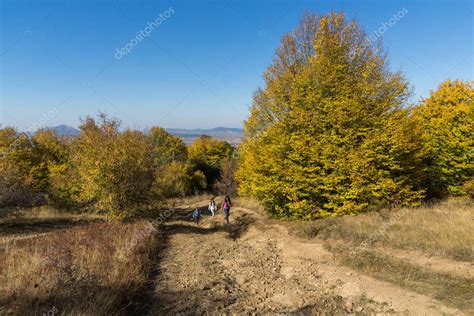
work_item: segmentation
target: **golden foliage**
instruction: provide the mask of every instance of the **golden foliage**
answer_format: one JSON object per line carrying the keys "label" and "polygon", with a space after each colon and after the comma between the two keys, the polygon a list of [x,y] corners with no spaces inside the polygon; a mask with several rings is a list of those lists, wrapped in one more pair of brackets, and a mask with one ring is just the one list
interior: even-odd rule
{"label": "golden foliage", "polygon": [[211,190],[213,185],[220,177],[224,162],[230,159],[234,151],[233,147],[228,143],[224,141],[218,140],[206,135],[202,135],[193,142],[188,148],[188,152],[190,163],[192,163],[195,169],[200,171],[206,176],[207,189]]}
{"label": "golden foliage", "polygon": [[474,175],[474,82],[452,81],[448,80],[439,85],[437,90],[432,92],[429,98],[423,101],[414,111],[413,118],[421,132],[422,142],[424,150],[424,184],[428,190],[429,196],[439,198],[448,195],[461,195],[467,193],[463,188],[463,183]]}
{"label": "golden foliage", "polygon": [[238,175],[242,193],[256,197],[276,216],[290,218],[306,218],[357,213],[368,208],[393,203],[416,204],[423,194],[423,190],[412,175],[416,170],[418,146],[410,140],[408,112],[402,109],[409,94],[406,82],[400,74],[388,71],[386,56],[372,47],[355,21],[347,21],[343,14],[332,13],[326,16],[305,15],[297,29],[284,37],[273,64],[265,74],[265,88],[256,92],[250,116],[245,125],[245,140],[241,147],[242,160]]}

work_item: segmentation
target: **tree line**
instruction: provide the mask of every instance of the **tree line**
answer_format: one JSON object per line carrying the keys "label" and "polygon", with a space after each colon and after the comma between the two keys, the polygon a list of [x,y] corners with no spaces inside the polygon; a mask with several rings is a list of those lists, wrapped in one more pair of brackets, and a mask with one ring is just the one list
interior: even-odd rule
{"label": "tree line", "polygon": [[174,197],[180,197],[207,191],[226,190],[225,178],[220,181],[235,156],[235,150],[229,143],[203,135],[188,146],[178,137],[170,134],[163,128],[154,127],[145,132],[128,130],[121,131],[119,121],[100,114],[97,119],[89,117],[83,121],[80,127],[80,135],[76,137],[60,137],[54,131],[45,129],[38,130],[30,137],[25,133],[19,133],[13,128],[0,129],[0,148],[2,155],[0,161],[0,206],[10,206],[43,204],[47,203],[62,208],[99,211],[120,218],[135,216],[137,212],[143,211],[143,207],[156,201]]}
{"label": "tree line", "polygon": [[133,130],[120,131],[120,122],[102,114],[96,119],[88,117],[80,127],[80,136],[72,138],[62,138],[47,130],[40,130],[30,137],[11,128],[0,129],[0,206],[42,203],[49,203],[59,207],[73,207],[103,211],[119,217],[133,215],[149,202],[204,192],[217,191],[251,196],[259,200],[268,211],[276,217],[294,219],[308,219],[358,213],[389,206],[413,206],[433,199],[474,194],[473,150],[474,146],[474,81],[446,80],[427,98],[416,104],[410,104],[411,88],[403,74],[389,69],[389,59],[381,44],[368,39],[361,26],[354,20],[348,20],[342,12],[320,15],[305,13],[297,28],[283,37],[272,63],[264,74],[264,87],[255,92],[249,116],[244,124],[244,140],[237,150],[225,142],[203,136],[187,147],[179,138],[158,127],[151,128],[147,133]]}
{"label": "tree line", "polygon": [[255,197],[274,215],[281,218],[298,218],[307,219],[356,213],[388,206],[417,205],[428,199],[439,199],[451,195],[473,195],[473,147],[474,143],[473,116],[474,83],[457,80],[446,80],[427,98],[414,105],[409,104],[410,88],[402,73],[391,71],[388,66],[388,57],[379,44],[368,40],[363,30],[355,20],[348,20],[342,12],[319,15],[306,13],[298,27],[283,37],[272,63],[264,74],[264,87],[255,92],[249,116],[244,125],[245,137],[240,149],[241,160],[237,175],[241,193]]}

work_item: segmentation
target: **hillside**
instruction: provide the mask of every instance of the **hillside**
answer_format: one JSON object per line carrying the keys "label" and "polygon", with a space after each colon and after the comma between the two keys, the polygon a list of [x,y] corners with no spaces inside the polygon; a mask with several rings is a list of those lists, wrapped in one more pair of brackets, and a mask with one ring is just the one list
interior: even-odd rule
{"label": "hillside", "polygon": [[[269,218],[259,205],[248,199],[235,199],[230,223],[226,226],[221,209],[213,219],[206,210],[208,195],[193,198],[170,200],[168,209],[149,223],[143,221],[133,224],[103,223],[104,218],[61,214],[43,208],[40,213],[28,210],[5,216],[0,222],[0,262],[4,268],[0,274],[0,314],[15,311],[23,314],[46,313],[54,307],[61,314],[113,314],[182,315],[209,314],[276,313],[306,315],[325,314],[338,315],[355,314],[460,315],[472,313],[474,306],[472,294],[474,272],[472,266],[472,202],[466,201],[444,203],[425,208],[396,210],[382,216],[376,213],[307,223],[281,221]],[[195,207],[201,208],[203,215],[199,227],[193,223],[190,214]],[[347,253],[351,248],[359,251],[352,257]],[[373,240],[364,249],[360,247],[366,240]],[[77,293],[84,293],[79,300]]]}

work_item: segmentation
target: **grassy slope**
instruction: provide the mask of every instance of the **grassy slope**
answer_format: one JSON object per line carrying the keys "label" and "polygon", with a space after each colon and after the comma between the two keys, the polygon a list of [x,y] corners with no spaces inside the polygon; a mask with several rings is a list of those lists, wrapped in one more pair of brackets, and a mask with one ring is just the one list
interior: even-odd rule
{"label": "grassy slope", "polygon": [[465,262],[473,262],[474,256],[474,203],[470,201],[459,201],[453,200],[434,205],[412,209],[385,210],[381,212],[303,223],[291,227],[295,234],[308,238],[320,237],[326,245],[339,259],[342,263],[375,277],[438,299],[449,305],[468,311],[474,311],[474,281],[472,276],[436,271],[428,266],[417,265],[391,255],[390,250],[412,251],[420,256],[433,256],[447,259],[465,266]]}
{"label": "grassy slope", "polygon": [[[152,265],[152,258],[156,245],[156,230],[147,222],[138,222],[133,224],[97,223],[50,231],[46,234],[20,239],[11,239],[0,247],[0,314],[41,315],[56,310],[56,314],[92,314],[96,315],[111,314],[124,314],[132,303],[144,290]],[[10,227],[15,223],[11,222],[1,224]]]}
{"label": "grassy slope", "polygon": [[[0,222],[0,314],[5,314],[9,311],[15,314],[43,314],[56,308],[60,314],[124,314],[130,309],[132,301],[142,294],[152,267],[151,259],[157,245],[156,232],[149,223],[144,221],[131,224],[121,224],[102,222],[82,216],[58,214],[47,211],[33,212],[29,211],[25,214],[18,214]],[[308,238],[319,237],[342,263],[376,277],[433,297],[469,312],[474,309],[473,297],[474,285],[472,277],[438,271],[392,256],[388,250],[411,251],[426,256],[434,256],[465,264],[473,261],[474,229],[474,202],[451,201],[421,208],[402,210],[387,210],[382,212],[310,222],[298,222],[286,223],[295,234]],[[263,211],[257,203],[239,199],[234,201],[241,206],[256,210]],[[194,199],[171,200],[170,204],[192,204]],[[210,196],[195,198],[201,200]]]}

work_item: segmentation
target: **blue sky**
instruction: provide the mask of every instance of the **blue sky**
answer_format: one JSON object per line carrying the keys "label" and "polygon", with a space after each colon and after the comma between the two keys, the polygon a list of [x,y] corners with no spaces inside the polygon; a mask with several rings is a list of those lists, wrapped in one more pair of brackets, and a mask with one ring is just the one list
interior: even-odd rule
{"label": "blue sky", "polygon": [[[254,90],[263,84],[262,74],[271,62],[282,35],[296,26],[304,10],[315,12],[344,11],[350,17],[356,18],[369,35],[404,8],[407,13],[383,34],[384,45],[390,55],[392,69],[403,71],[413,88],[413,103],[425,96],[444,79],[473,79],[473,1],[448,0],[444,1],[280,1],[118,1],[114,0],[80,1],[42,1],[0,0],[1,7],[0,76],[0,117],[2,125],[13,125],[24,131],[32,126],[68,124],[75,127],[79,125],[79,119],[102,111],[120,119],[125,127],[140,128],[156,125],[185,128],[207,128],[219,126],[240,127],[248,112]],[[150,23],[171,8],[163,22],[119,59],[115,57],[117,48],[122,48]]]}

